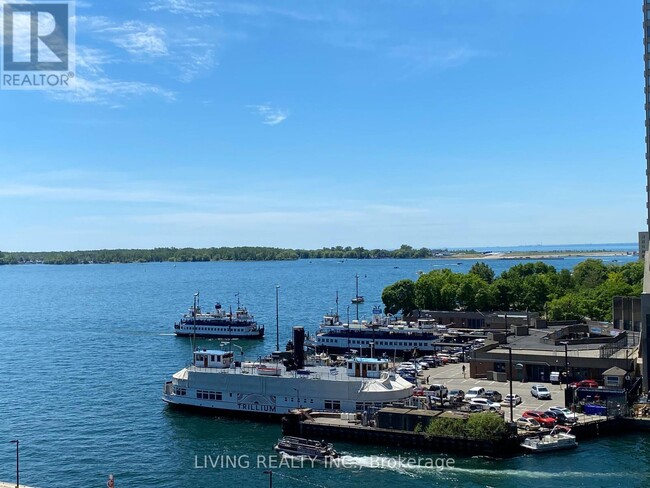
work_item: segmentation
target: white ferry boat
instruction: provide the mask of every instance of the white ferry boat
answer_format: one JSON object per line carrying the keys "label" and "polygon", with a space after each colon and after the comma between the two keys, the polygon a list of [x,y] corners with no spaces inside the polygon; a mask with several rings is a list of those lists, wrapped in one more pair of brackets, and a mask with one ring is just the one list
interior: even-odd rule
{"label": "white ferry boat", "polygon": [[389,356],[411,352],[416,349],[422,353],[433,353],[436,349],[435,343],[439,340],[440,336],[435,321],[422,319],[414,324],[408,324],[397,320],[393,317],[384,315],[380,307],[374,307],[371,322],[354,320],[349,324],[341,322],[338,315],[334,313],[325,316],[312,342],[318,352],[333,353],[337,354],[355,350],[360,351],[360,355],[374,356],[385,353]]}
{"label": "white ferry boat", "polygon": [[[264,326],[258,324],[246,308],[238,303],[237,308],[235,312],[224,310],[220,303],[216,303],[214,311],[203,312],[195,300],[194,304],[174,327],[174,331],[177,336],[231,339],[244,338],[255,339],[264,337]],[[194,298],[198,297],[198,292]]]}
{"label": "white ferry boat", "polygon": [[320,411],[345,412],[359,412],[374,407],[380,407],[409,398],[413,392],[413,385],[395,374],[388,371],[388,360],[356,357],[348,359],[344,367],[316,366],[304,366],[301,347],[295,354],[294,361],[298,369],[290,370],[280,362],[234,362],[232,352],[202,349],[194,351],[192,364],[174,374],[164,386],[162,399],[170,405],[203,409],[247,416],[281,416],[297,408],[308,408]]}

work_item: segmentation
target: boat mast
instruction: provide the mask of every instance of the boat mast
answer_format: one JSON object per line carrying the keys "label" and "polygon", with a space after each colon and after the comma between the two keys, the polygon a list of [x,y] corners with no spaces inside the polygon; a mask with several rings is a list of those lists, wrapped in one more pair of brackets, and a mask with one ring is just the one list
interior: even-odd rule
{"label": "boat mast", "polygon": [[192,352],[193,353],[195,348],[196,338],[196,324],[197,304],[199,296],[199,292],[198,291],[194,293],[193,312],[193,337],[191,342]]}
{"label": "boat mast", "polygon": [[336,319],[338,323],[339,311],[339,297],[338,288],[336,291]]}
{"label": "boat mast", "polygon": [[280,285],[276,283],[276,351],[280,352],[279,343],[279,291]]}
{"label": "boat mast", "polygon": [[[230,304],[229,324],[229,352],[231,352],[232,342],[232,307]],[[239,301],[239,293],[237,294],[238,298],[238,303]],[[238,308],[239,310],[239,305]]]}
{"label": "boat mast", "polygon": [[359,277],[358,272],[356,275],[355,273],[356,283],[356,298],[355,302],[356,306],[356,319],[358,322],[359,318]]}

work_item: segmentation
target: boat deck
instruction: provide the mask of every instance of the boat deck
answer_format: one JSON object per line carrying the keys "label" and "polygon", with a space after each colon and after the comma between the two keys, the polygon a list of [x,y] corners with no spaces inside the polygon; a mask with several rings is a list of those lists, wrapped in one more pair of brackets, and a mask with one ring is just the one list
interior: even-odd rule
{"label": "boat deck", "polygon": [[[274,368],[276,364],[268,362],[249,366],[245,366],[233,368],[209,368],[199,367],[192,365],[188,366],[174,375],[175,379],[187,379],[182,377],[188,370],[194,373],[221,374],[246,374],[251,376],[255,376],[273,378],[300,378],[306,380],[320,380],[356,382],[363,380],[378,380],[380,377],[356,377],[348,376],[346,367],[311,366],[306,367],[301,370],[297,371],[287,371],[281,367],[281,374],[258,373],[258,367]],[[307,371],[310,373],[300,373],[300,371]]]}

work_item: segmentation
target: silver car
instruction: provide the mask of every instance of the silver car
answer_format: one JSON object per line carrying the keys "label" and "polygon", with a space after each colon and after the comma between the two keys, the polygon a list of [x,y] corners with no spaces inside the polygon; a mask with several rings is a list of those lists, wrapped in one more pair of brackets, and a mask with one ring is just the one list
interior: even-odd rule
{"label": "silver car", "polygon": [[549,390],[543,385],[538,385],[533,385],[531,388],[531,395],[541,400],[547,399],[550,400],[551,398],[551,394]]}

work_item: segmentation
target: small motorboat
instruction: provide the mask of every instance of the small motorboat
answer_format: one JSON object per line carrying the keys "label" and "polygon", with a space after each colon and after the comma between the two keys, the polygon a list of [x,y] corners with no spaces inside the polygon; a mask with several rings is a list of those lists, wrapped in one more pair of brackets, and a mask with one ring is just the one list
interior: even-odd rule
{"label": "small motorboat", "polygon": [[363,296],[357,296],[351,299],[352,303],[364,303],[365,300]]}
{"label": "small motorboat", "polygon": [[574,448],[578,445],[575,435],[569,434],[570,430],[562,426],[555,426],[550,433],[541,435],[537,437],[528,437],[519,445],[526,449],[535,452],[544,452]]}
{"label": "small motorboat", "polygon": [[275,451],[284,455],[295,457],[308,457],[311,459],[323,460],[336,458],[340,456],[335,450],[332,445],[324,441],[320,441],[288,436],[284,436],[274,447]]}

